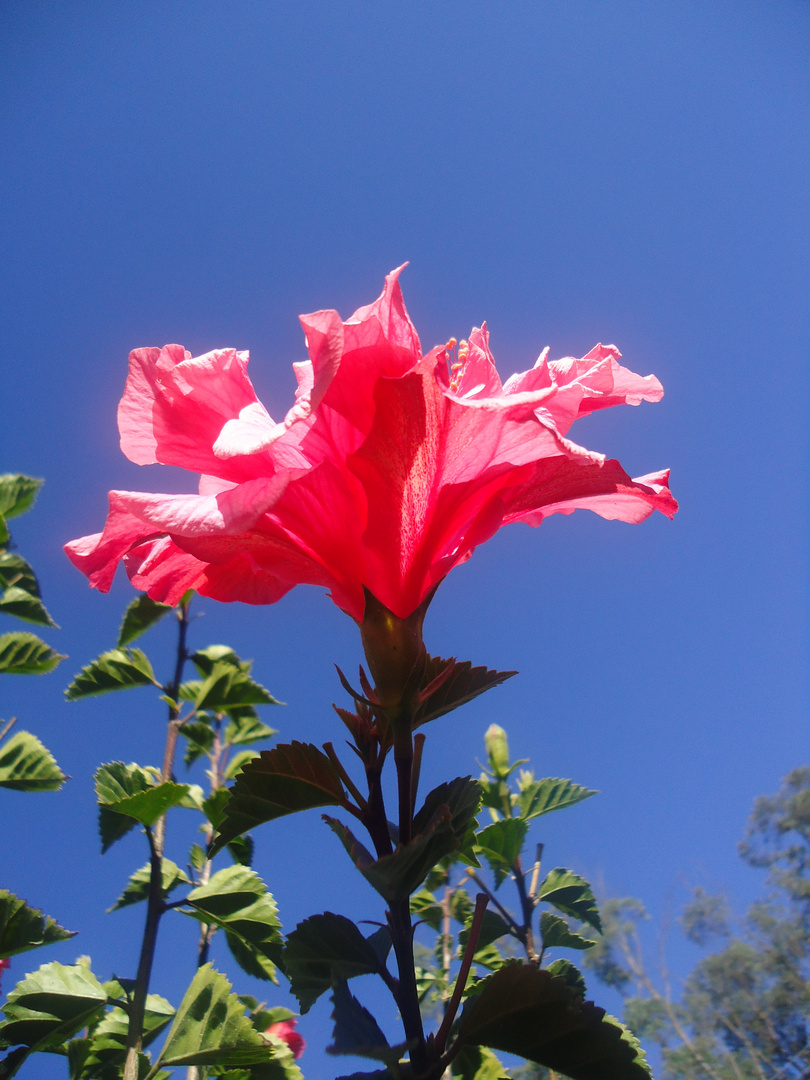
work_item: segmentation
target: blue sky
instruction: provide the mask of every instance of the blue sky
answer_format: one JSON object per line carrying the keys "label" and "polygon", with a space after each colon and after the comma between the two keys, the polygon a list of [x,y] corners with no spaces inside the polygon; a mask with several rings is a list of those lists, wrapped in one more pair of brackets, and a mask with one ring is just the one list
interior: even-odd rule
{"label": "blue sky", "polygon": [[[159,761],[164,715],[146,692],[65,705],[60,691],[80,665],[111,644],[131,589],[122,576],[108,597],[93,593],[60,553],[63,541],[101,529],[108,488],[192,491],[193,478],[176,469],[134,467],[119,452],[114,418],[131,347],[179,342],[197,354],[226,344],[251,350],[251,377],[273,416],[283,415],[295,391],[290,364],[304,356],[297,314],[332,306],[346,316],[378,295],[385,272],[407,259],[403,292],[425,348],[487,320],[502,376],[529,367],[546,343],[554,356],[581,355],[598,341],[617,343],[632,370],[658,375],[667,390],[662,403],[598,414],[573,428],[575,440],[620,459],[632,476],[669,466],[681,514],[631,527],[583,513],[504,530],[440,587],[425,633],[430,650],[522,672],[506,686],[434,725],[428,743],[427,780],[476,769],[487,724],[498,721],[541,774],[568,776],[603,793],[538,830],[549,859],[601,882],[609,895],[639,895],[659,919],[695,884],[727,889],[740,909],[762,886],[734,852],[753,799],[807,759],[807,391],[809,6],[802,0],[713,2],[377,3],[104,3],[6,0],[1,13],[0,114],[3,388],[0,404],[0,468],[47,478],[35,512],[16,522],[15,539],[40,574],[46,602],[63,629],[47,636],[70,660],[45,680],[3,680],[0,711],[41,735],[74,779],[59,796],[3,795],[2,882],[82,933],[57,958],[88,952],[100,974],[133,966],[141,912],[101,915],[145,856],[134,836],[100,860],[90,776],[102,760]],[[271,716],[283,739],[341,739],[330,704],[342,696],[331,663],[354,671],[361,655],[356,627],[316,590],[302,587],[268,610],[201,603],[194,643],[225,641],[256,661],[255,675],[288,704]],[[326,907],[375,919],[376,896],[353,879],[343,852],[313,814],[258,833],[258,861],[288,925]],[[191,964],[191,934],[164,937],[154,988],[174,997]],[[308,1075],[332,1075],[322,1055],[329,1009],[317,1007],[305,1022]],[[146,649],[168,670],[169,636],[159,629]],[[675,964],[686,970],[693,956],[675,944]]]}

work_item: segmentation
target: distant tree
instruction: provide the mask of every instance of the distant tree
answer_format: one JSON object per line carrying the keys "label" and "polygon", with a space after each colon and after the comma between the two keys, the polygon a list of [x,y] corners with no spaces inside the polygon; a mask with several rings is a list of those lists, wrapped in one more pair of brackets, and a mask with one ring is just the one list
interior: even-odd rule
{"label": "distant tree", "polygon": [[734,933],[725,899],[698,888],[678,921],[685,936],[700,947],[715,943],[715,950],[703,958],[685,981],[680,996],[674,998],[665,964],[653,975],[642,954],[637,924],[648,917],[641,903],[635,899],[610,900],[601,908],[605,933],[596,947],[583,956],[584,963],[600,980],[625,994],[625,1020],[646,1045],[658,1044],[663,1058],[662,1080],[810,1080],[810,767],[792,770],[776,795],[757,799],[739,853],[752,866],[768,869],[768,895],[751,906],[739,931]]}

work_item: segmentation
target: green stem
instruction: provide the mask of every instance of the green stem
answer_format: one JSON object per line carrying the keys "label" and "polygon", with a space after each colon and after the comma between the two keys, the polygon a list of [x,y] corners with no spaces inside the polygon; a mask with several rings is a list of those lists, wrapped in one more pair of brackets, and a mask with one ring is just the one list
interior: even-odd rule
{"label": "green stem", "polygon": [[[146,830],[150,846],[150,880],[147,904],[147,913],[129,1019],[123,1080],[138,1080],[138,1056],[142,1048],[144,1020],[160,919],[165,909],[162,886],[162,866],[167,817],[163,815],[156,823],[153,830]],[[189,599],[179,604],[177,615],[179,626],[175,668],[172,682],[165,689],[172,701],[176,701],[187,656],[186,645]],[[179,728],[180,708],[176,705],[170,705],[166,741],[161,777],[162,782],[168,782],[172,777]]]}

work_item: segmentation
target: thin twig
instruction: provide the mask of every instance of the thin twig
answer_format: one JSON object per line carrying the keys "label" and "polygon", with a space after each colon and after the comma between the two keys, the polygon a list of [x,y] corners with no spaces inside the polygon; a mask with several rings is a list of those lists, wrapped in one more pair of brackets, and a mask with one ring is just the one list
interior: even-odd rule
{"label": "thin twig", "polygon": [[479,893],[476,898],[475,910],[461,965],[455,985],[454,990],[435,1040],[436,1046],[440,1054],[444,1051],[450,1031],[458,1009],[472,964],[489,898],[485,893]]}

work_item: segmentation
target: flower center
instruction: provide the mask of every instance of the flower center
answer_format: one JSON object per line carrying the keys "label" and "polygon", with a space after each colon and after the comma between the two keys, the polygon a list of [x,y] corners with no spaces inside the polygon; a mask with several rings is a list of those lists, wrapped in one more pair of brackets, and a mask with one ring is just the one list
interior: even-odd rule
{"label": "flower center", "polygon": [[444,356],[448,366],[450,381],[450,389],[454,392],[458,391],[462,380],[464,367],[469,351],[469,345],[466,339],[459,341],[454,338],[450,338],[444,347]]}

